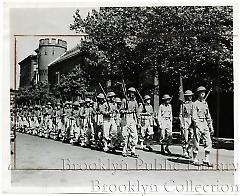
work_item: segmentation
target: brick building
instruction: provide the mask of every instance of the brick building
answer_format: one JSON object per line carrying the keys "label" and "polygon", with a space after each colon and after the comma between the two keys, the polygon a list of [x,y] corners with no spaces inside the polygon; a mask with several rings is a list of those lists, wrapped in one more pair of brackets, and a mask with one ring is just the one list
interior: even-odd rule
{"label": "brick building", "polygon": [[38,64],[37,63],[37,55],[30,55],[24,59],[20,62],[19,61],[20,69],[20,87],[25,87],[30,86],[36,72]]}

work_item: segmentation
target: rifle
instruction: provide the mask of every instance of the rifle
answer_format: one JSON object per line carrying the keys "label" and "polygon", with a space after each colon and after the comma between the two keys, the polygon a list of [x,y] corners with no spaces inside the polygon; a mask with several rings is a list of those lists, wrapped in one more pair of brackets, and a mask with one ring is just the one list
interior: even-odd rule
{"label": "rifle", "polygon": [[212,87],[211,87],[204,99],[204,102],[206,100],[212,90]]}
{"label": "rifle", "polygon": [[99,85],[103,93],[107,103],[109,111],[110,111],[111,108],[110,107],[109,103],[107,99],[107,96],[101,84],[100,83],[99,81]]}
{"label": "rifle", "polygon": [[141,95],[137,89],[136,88],[137,93],[140,98],[141,102],[143,106],[143,111],[141,112],[145,113],[146,111],[146,109],[144,101]]}
{"label": "rifle", "polygon": [[126,87],[124,79],[122,79],[122,87],[124,95],[126,99],[126,108],[124,109],[128,110],[128,103],[129,99],[126,92]]}

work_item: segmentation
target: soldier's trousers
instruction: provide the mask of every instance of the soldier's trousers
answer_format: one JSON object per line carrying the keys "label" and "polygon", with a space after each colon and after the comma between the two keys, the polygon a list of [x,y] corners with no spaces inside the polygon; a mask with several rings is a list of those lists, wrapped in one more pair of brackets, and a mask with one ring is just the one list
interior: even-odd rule
{"label": "soldier's trousers", "polygon": [[193,135],[192,120],[191,118],[183,118],[183,123],[182,121],[183,128],[182,126],[184,141],[183,147],[184,149],[191,146],[192,146],[193,140]]}
{"label": "soldier's trousers", "polygon": [[127,149],[127,147],[129,144],[130,150],[133,150],[137,144],[138,139],[137,128],[136,126],[137,124],[135,120],[136,119],[130,119],[132,118],[128,119],[127,117],[126,122],[126,126],[125,124],[122,128],[122,134],[123,138],[124,146],[123,152],[123,153],[127,153],[125,152],[124,151],[128,150]]}
{"label": "soldier's trousers", "polygon": [[149,136],[154,134],[153,129],[153,125],[150,120],[151,119],[143,119],[141,123],[141,136],[140,141],[144,141],[144,138],[149,139],[147,138],[145,137],[148,136]]}
{"label": "soldier's trousers", "polygon": [[23,117],[23,124],[24,132],[26,132],[26,130],[29,126],[29,124],[26,117]]}
{"label": "soldier's trousers", "polygon": [[47,129],[53,129],[53,123],[51,118],[49,116],[46,120],[46,123]]}
{"label": "soldier's trousers", "polygon": [[114,118],[104,118],[103,125],[103,138],[104,142],[106,142],[112,139],[116,139],[117,135],[117,126],[115,121]]}
{"label": "soldier's trousers", "polygon": [[57,117],[56,120],[56,130],[61,130],[63,125],[62,121],[60,117]]}
{"label": "soldier's trousers", "polygon": [[167,142],[168,144],[171,143],[172,139],[172,122],[170,118],[163,118],[160,123],[161,123],[161,139]]}
{"label": "soldier's trousers", "polygon": [[212,142],[209,130],[207,121],[205,120],[199,120],[194,130],[193,143],[193,152],[197,154],[199,149],[199,144],[201,137],[203,140],[204,147],[206,152],[211,152],[212,144]]}
{"label": "soldier's trousers", "polygon": [[34,129],[39,128],[40,125],[39,124],[38,117],[36,116],[34,116],[33,126],[35,127],[33,127]]}
{"label": "soldier's trousers", "polygon": [[75,137],[75,139],[79,138],[80,134],[80,127],[75,119],[73,120],[71,120],[71,122],[70,133],[71,137]]}
{"label": "soldier's trousers", "polygon": [[86,119],[84,119],[83,124],[83,129],[81,131],[81,137],[83,141],[84,139],[84,142],[88,142],[89,140],[89,138],[93,138],[94,136],[94,129],[93,124],[90,120]]}

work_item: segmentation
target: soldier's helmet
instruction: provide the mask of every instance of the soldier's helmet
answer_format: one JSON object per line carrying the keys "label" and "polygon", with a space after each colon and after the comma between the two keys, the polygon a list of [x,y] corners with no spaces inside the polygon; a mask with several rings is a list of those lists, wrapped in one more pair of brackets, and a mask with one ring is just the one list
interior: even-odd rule
{"label": "soldier's helmet", "polygon": [[56,103],[57,107],[58,106],[62,104],[59,102]]}
{"label": "soldier's helmet", "polygon": [[113,97],[117,95],[113,92],[109,92],[108,94],[107,92],[107,97]]}
{"label": "soldier's helmet", "polygon": [[118,97],[116,97],[115,102],[117,103],[121,103],[121,99]]}
{"label": "soldier's helmet", "polygon": [[186,90],[184,94],[186,96],[192,96],[194,93],[190,90]]}
{"label": "soldier's helmet", "polygon": [[203,86],[201,86],[197,88],[197,92],[204,91],[206,91],[206,88]]}
{"label": "soldier's helmet", "polygon": [[100,93],[97,97],[97,98],[102,99],[104,99],[105,98],[103,94],[104,93]]}
{"label": "soldier's helmet", "polygon": [[83,104],[84,102],[85,101],[81,99],[79,102],[79,104]]}
{"label": "soldier's helmet", "polygon": [[136,92],[136,89],[133,87],[131,87],[127,90],[131,92]]}
{"label": "soldier's helmet", "polygon": [[48,102],[47,105],[51,105],[51,102]]}
{"label": "soldier's helmet", "polygon": [[31,107],[30,105],[29,109],[33,109],[32,105]]}
{"label": "soldier's helmet", "polygon": [[85,102],[88,103],[86,102],[91,102],[91,99],[90,98],[86,98]]}
{"label": "soldier's helmet", "polygon": [[148,100],[152,98],[148,95],[145,95],[144,98],[144,100]]}
{"label": "soldier's helmet", "polygon": [[163,100],[167,99],[171,99],[171,98],[168,94],[164,94],[162,98]]}
{"label": "soldier's helmet", "polygon": [[71,103],[68,101],[67,100],[64,104],[64,106],[69,105]]}
{"label": "soldier's helmet", "polygon": [[75,106],[79,106],[79,103],[76,101],[71,105]]}
{"label": "soldier's helmet", "polygon": [[26,104],[23,108],[24,109],[28,108],[27,107]]}

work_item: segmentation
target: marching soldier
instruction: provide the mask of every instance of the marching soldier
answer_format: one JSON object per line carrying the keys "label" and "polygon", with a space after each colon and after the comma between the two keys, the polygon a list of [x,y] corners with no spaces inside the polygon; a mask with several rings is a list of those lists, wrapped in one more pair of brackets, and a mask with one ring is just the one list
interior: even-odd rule
{"label": "marching soldier", "polygon": [[45,117],[46,121],[45,134],[45,138],[48,138],[49,137],[51,132],[53,129],[53,122],[52,120],[53,110],[52,106],[50,102],[47,103],[46,112],[46,119]]}
{"label": "marching soldier", "polygon": [[[144,98],[145,103],[144,104],[146,105],[140,105],[139,108],[139,112],[141,127],[141,134],[140,138],[141,146],[140,148],[142,149],[146,149],[150,151],[152,151],[152,149],[150,146],[150,141],[153,137],[154,132],[153,131],[153,108],[151,104],[150,103],[151,97],[148,95],[147,94]],[[144,140],[146,140],[146,148],[144,148]]]}
{"label": "marching soldier", "polygon": [[165,149],[163,143],[161,143],[161,152],[165,154],[165,150],[168,154],[171,154],[171,151],[169,150],[169,146],[172,140],[172,122],[173,118],[172,113],[172,107],[170,103],[171,98],[168,94],[164,94],[166,95],[163,95],[162,100],[165,102],[161,104],[159,108],[158,117],[159,127],[161,131],[161,142],[167,143]]}
{"label": "marching soldier", "polygon": [[61,137],[62,142],[64,142],[69,139],[69,133],[70,135],[69,130],[71,125],[70,118],[72,114],[72,110],[70,102],[66,101],[63,107],[64,107],[63,112],[63,123],[61,136],[62,138]]}
{"label": "marching soldier", "polygon": [[26,105],[25,107],[24,105],[22,114],[23,116],[22,115],[23,123],[23,132],[26,133],[27,133],[28,125],[29,127],[28,118],[28,113]]}
{"label": "marching soldier", "polygon": [[122,100],[118,97],[116,97],[115,101],[117,105],[116,111],[115,118],[117,129],[117,139],[116,144],[117,142],[116,146],[117,145],[120,147],[123,141],[122,132],[122,127],[121,116],[120,109],[121,111]]}
{"label": "marching soldier", "polygon": [[72,120],[70,132],[70,136],[71,138],[70,143],[74,144],[74,143],[78,142],[80,135],[80,117],[79,104],[76,100],[73,104],[72,113]]}
{"label": "marching soldier", "polygon": [[192,98],[193,94],[192,91],[188,90],[184,94],[186,102],[185,100],[185,102],[181,104],[180,109],[179,117],[180,121],[180,127],[182,131],[183,139],[183,156],[185,156],[187,158],[191,158],[190,151],[192,147],[193,129],[192,117],[193,109],[193,105]]}
{"label": "marching soldier", "polygon": [[[105,101],[103,105],[103,112],[102,110],[103,118],[103,135],[104,151],[108,151],[109,149],[109,144],[110,144],[112,148],[113,142],[111,136],[111,134],[115,134],[117,132],[117,129],[116,124],[114,120],[114,110],[116,109],[114,103],[113,105],[113,100],[115,96],[115,93],[113,92],[109,92],[107,96],[107,97],[110,101],[111,102]],[[113,136],[115,137],[117,135]]]}
{"label": "marching soldier", "polygon": [[29,123],[27,124],[29,125],[28,130],[28,134],[32,134],[33,133],[34,125],[34,119],[33,118],[34,114],[32,113],[34,113],[33,108],[34,107],[30,106],[28,112],[28,118],[27,116],[28,120]]}
{"label": "marching soldier", "polygon": [[34,127],[33,130],[33,135],[37,135],[38,134],[39,126],[40,128],[39,118],[41,114],[40,109],[38,105],[35,105],[34,111],[33,122]]}
{"label": "marching soldier", "polygon": [[94,135],[93,120],[94,116],[93,109],[90,105],[91,100],[88,98],[86,98],[85,102],[84,117],[83,133],[81,134],[83,139],[84,136],[84,141],[81,141],[82,146],[88,146],[92,144],[90,143],[94,141]]}
{"label": "marching soldier", "polygon": [[17,129],[19,132],[23,132],[23,124],[22,117],[23,117],[22,113],[22,109],[20,106],[17,113]]}
{"label": "marching soldier", "polygon": [[201,86],[197,88],[198,98],[194,103],[193,110],[193,121],[195,125],[193,141],[193,164],[195,165],[199,165],[199,162],[197,158],[198,154],[199,146],[200,139],[202,138],[204,143],[205,151],[205,159],[202,164],[211,167],[213,166],[210,162],[209,158],[212,146],[212,143],[211,136],[214,132],[213,126],[212,125],[212,121],[207,102],[205,100],[205,94],[206,88],[202,86]]}
{"label": "marching soldier", "polygon": [[57,137],[58,139],[61,133],[62,127],[63,126],[62,119],[63,111],[61,107],[61,103],[59,102],[57,102],[54,116],[55,120],[55,128],[53,136],[54,141],[55,140],[57,140]]}
{"label": "marching soldier", "polygon": [[103,146],[103,119],[104,105],[105,99],[104,94],[100,93],[97,97],[97,102],[95,119],[96,123],[96,131],[98,146],[101,147]]}
{"label": "marching soldier", "polygon": [[136,90],[136,89],[132,87],[131,86],[128,90],[129,94],[129,100],[124,100],[121,107],[121,113],[123,116],[123,122],[122,133],[124,140],[124,145],[122,154],[124,157],[128,156],[128,147],[130,148],[131,154],[132,157],[137,158],[138,156],[136,153],[136,148],[135,150],[138,140],[137,128],[138,120],[137,114],[138,110],[138,104],[136,100],[136,94],[135,96]]}
{"label": "marching soldier", "polygon": [[84,113],[85,107],[84,109],[84,104],[85,104],[84,100],[81,99],[79,102],[79,113],[80,125],[79,129],[80,127],[80,140],[81,144],[79,145],[84,146],[84,135],[83,137],[84,129],[84,117],[85,119]]}
{"label": "marching soldier", "polygon": [[117,138],[117,128],[116,119],[117,107],[117,103],[115,102],[115,98],[116,94],[113,92],[109,92],[107,95],[108,99],[109,97],[109,102],[111,109],[112,114],[110,114],[110,126],[108,130],[106,130],[107,135],[106,138],[110,138],[110,148],[114,153],[115,151],[116,144]]}

